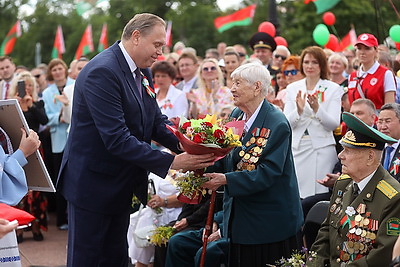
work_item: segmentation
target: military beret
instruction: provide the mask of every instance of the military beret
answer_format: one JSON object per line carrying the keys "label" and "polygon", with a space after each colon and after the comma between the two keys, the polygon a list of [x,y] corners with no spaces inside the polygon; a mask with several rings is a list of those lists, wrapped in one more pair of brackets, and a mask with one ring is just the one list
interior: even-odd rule
{"label": "military beret", "polygon": [[257,32],[251,37],[249,41],[249,45],[251,48],[253,50],[257,48],[266,48],[272,50],[270,51],[274,51],[276,48],[276,43],[273,37],[266,33],[262,32]]}
{"label": "military beret", "polygon": [[369,126],[352,114],[347,112],[343,112],[342,117],[348,129],[346,133],[339,142],[344,146],[355,148],[372,148],[376,149],[381,150],[385,147],[385,143],[395,143],[398,141],[390,137]]}

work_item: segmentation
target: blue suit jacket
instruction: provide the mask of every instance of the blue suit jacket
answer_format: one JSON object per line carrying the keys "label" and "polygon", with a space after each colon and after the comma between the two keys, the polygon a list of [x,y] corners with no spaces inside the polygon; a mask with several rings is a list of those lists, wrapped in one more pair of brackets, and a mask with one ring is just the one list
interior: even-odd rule
{"label": "blue suit jacket", "polygon": [[[241,148],[235,148],[229,155],[217,162],[215,166],[210,167],[207,171],[220,171],[225,172],[227,183],[225,190],[223,212],[223,237],[230,237],[233,243],[244,244],[264,244],[282,241],[296,234],[303,222],[303,218],[297,182],[291,149],[291,142],[292,138],[290,126],[283,113],[265,100],[251,128],[243,138],[242,143],[246,144],[252,136],[251,132],[255,127],[269,129],[270,133],[266,144],[259,158],[257,169],[250,171],[236,171],[236,165],[240,159],[239,154]],[[243,112],[236,108],[232,113],[232,117],[239,117]]]}
{"label": "blue suit jacket", "polygon": [[[165,176],[174,158],[172,155],[151,148],[150,141],[154,140],[177,153],[178,141],[174,135],[167,130],[165,126],[166,117],[162,115],[156,103],[155,98],[149,97],[142,85],[142,99],[139,95],[133,76],[117,42],[91,60],[80,73],[75,85],[71,128],[64,154],[57,186],[68,201],[79,207],[93,211],[108,214],[118,213],[129,208],[131,203],[133,192],[143,203],[147,203],[147,172],[152,172],[161,177]],[[141,70],[152,85],[151,74],[147,68]]]}

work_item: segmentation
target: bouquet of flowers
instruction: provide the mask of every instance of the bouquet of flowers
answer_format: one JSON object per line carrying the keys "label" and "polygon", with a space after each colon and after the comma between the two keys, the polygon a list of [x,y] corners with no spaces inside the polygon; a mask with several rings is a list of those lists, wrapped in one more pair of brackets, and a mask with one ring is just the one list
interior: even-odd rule
{"label": "bouquet of flowers", "polygon": [[292,254],[290,258],[286,259],[283,258],[276,262],[276,265],[268,265],[267,263],[267,266],[276,267],[306,267],[306,264],[307,260],[312,264],[307,265],[308,266],[314,266],[315,264],[315,260],[317,255],[316,252],[311,251],[309,252],[308,253],[307,248],[303,248],[301,251],[297,251]]}
{"label": "bouquet of flowers", "polygon": [[[180,118],[179,125],[175,128],[167,125],[167,128],[172,131],[179,140],[187,153],[198,155],[212,153],[217,156],[216,160],[219,160],[229,153],[234,147],[241,146],[240,137],[244,127],[244,121],[233,121],[226,124],[223,124],[221,120],[217,119],[216,115],[208,115],[202,119],[193,119],[189,120],[183,117]],[[176,179],[180,194],[177,198],[182,202],[192,204],[198,204],[201,200],[202,196],[207,192],[201,186],[207,179],[203,177],[204,170],[195,170],[197,171],[178,174]]]}
{"label": "bouquet of flowers", "polygon": [[175,233],[176,229],[170,226],[159,226],[161,227],[157,227],[153,232],[153,234],[150,238],[150,243],[151,243],[157,246],[166,245],[169,240]]}

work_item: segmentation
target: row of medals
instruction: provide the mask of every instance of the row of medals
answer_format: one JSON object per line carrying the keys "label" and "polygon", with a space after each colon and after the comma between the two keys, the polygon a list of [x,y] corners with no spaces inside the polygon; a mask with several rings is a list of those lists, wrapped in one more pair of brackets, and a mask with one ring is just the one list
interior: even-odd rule
{"label": "row of medals", "polygon": [[251,171],[255,169],[260,156],[267,142],[267,138],[263,136],[256,137],[252,136],[246,143],[245,146],[242,146],[242,150],[239,153],[239,157],[240,155],[241,159],[237,165],[237,169],[238,171],[245,170]]}
{"label": "row of medals", "polygon": [[[376,233],[375,233],[378,229],[378,221],[370,218],[371,213],[366,211],[366,205],[361,202],[356,210],[359,213],[355,216],[349,216],[351,224],[351,227],[346,235],[348,240],[343,243],[342,248],[338,262],[341,261],[347,262],[356,260],[368,254],[369,251],[372,247],[375,242],[376,237]],[[337,198],[335,202],[337,204],[341,202],[341,198]],[[340,248],[338,246],[338,251]],[[361,216],[364,215],[365,217]]]}

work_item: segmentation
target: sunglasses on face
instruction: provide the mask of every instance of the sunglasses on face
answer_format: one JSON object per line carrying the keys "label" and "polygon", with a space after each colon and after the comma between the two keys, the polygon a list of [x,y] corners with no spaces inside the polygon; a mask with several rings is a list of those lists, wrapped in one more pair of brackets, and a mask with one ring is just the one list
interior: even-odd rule
{"label": "sunglasses on face", "polygon": [[216,69],[216,67],[214,66],[210,67],[204,67],[202,70],[205,72],[215,71]]}
{"label": "sunglasses on face", "polygon": [[298,72],[298,70],[297,69],[293,69],[291,70],[286,70],[284,71],[284,75],[287,76],[290,74],[293,76],[297,74]]}
{"label": "sunglasses on face", "polygon": [[243,53],[238,52],[240,53],[237,54],[241,57],[245,57],[247,55]]}
{"label": "sunglasses on face", "polygon": [[287,58],[287,57],[277,54],[273,56],[277,59],[280,58],[283,60],[286,60]]}
{"label": "sunglasses on face", "polygon": [[38,75],[34,75],[35,78],[40,78],[41,74],[36,74]]}

